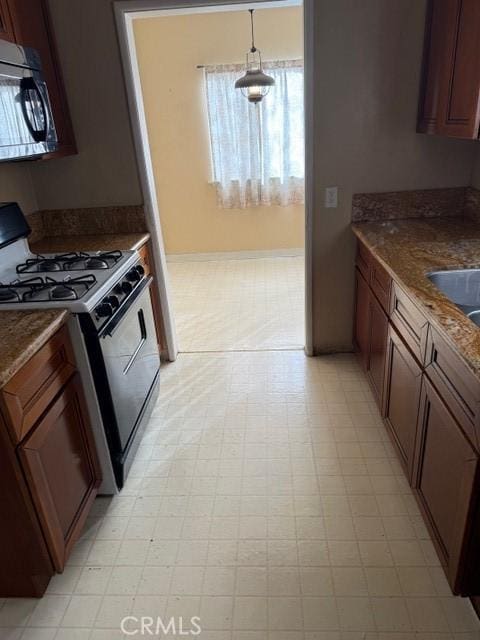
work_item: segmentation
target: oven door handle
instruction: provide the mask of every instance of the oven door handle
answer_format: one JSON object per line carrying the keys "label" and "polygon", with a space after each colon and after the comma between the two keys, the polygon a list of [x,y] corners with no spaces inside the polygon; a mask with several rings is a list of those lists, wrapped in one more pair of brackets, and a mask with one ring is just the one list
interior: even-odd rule
{"label": "oven door handle", "polygon": [[141,334],[141,338],[139,344],[138,344],[123,371],[123,375],[127,375],[128,372],[133,365],[140,351],[145,343],[147,339],[147,335],[146,326],[143,309],[138,310],[138,317]]}

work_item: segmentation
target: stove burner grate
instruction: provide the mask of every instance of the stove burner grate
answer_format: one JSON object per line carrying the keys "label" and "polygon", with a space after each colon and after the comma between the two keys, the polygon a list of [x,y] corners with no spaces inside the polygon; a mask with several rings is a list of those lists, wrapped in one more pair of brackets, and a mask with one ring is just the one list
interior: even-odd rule
{"label": "stove burner grate", "polygon": [[0,304],[3,302],[15,302],[17,303],[35,301],[61,301],[76,300],[83,296],[85,292],[95,285],[97,281],[93,273],[75,278],[69,278],[65,280],[56,280],[50,277],[36,277],[21,281],[16,281],[9,284],[0,284]]}
{"label": "stove burner grate", "polygon": [[118,250],[114,251],[102,252],[95,254],[91,254],[83,252],[72,252],[50,256],[45,256],[38,254],[33,258],[28,259],[23,263],[17,266],[16,270],[18,274],[37,272],[76,271],[108,269],[115,265],[122,257],[122,252]]}

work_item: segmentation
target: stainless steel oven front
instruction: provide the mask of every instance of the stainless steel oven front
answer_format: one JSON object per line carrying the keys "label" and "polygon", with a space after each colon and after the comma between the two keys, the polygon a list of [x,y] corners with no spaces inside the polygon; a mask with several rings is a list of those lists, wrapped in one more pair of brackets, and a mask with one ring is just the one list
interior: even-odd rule
{"label": "stainless steel oven front", "polygon": [[108,443],[117,484],[121,488],[140,441],[145,421],[149,414],[145,415],[147,408],[152,406],[151,400],[159,377],[160,359],[150,293],[151,278],[146,278],[134,291],[129,300],[98,334],[87,332],[86,342],[89,359]]}

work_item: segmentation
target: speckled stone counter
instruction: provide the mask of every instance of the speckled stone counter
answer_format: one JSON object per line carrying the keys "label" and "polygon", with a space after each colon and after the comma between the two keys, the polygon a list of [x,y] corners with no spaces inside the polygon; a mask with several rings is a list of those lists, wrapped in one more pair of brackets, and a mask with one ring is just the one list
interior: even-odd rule
{"label": "speckled stone counter", "polygon": [[417,303],[427,318],[455,348],[471,369],[480,377],[480,329],[475,325],[445,296],[427,279],[426,274],[433,270],[460,267],[480,267],[480,224],[465,218],[439,218],[433,219],[354,223],[352,228],[356,236],[365,244],[391,275],[411,296]]}
{"label": "speckled stone counter", "polygon": [[4,386],[15,374],[32,356],[66,321],[69,315],[66,310],[46,310],[44,311],[0,311],[0,388]]}
{"label": "speckled stone counter", "polygon": [[151,236],[147,233],[130,233],[120,234],[79,235],[52,236],[43,238],[29,246],[34,253],[54,253],[76,251],[102,251],[125,250],[136,250],[146,243]]}

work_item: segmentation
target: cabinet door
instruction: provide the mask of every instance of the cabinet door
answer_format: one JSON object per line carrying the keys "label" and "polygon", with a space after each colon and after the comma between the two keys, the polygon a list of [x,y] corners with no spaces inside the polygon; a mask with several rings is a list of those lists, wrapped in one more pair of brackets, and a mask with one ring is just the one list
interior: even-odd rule
{"label": "cabinet door", "polygon": [[478,455],[433,387],[424,376],[422,387],[417,437],[415,471],[415,487],[418,500],[432,532],[453,593],[462,593],[462,582],[467,562],[466,555],[476,502],[475,487],[478,474]]}
{"label": "cabinet door", "polygon": [[13,27],[8,4],[7,0],[0,0],[0,39],[7,40],[13,42],[15,41],[15,37],[13,31]]}
{"label": "cabinet door", "polygon": [[368,356],[367,373],[379,407],[382,408],[385,366],[388,325],[388,318],[374,295],[370,295],[369,304],[369,335]]}
{"label": "cabinet door", "polygon": [[61,70],[48,8],[46,0],[2,0],[8,2],[15,40],[19,45],[33,47],[39,52],[42,64],[43,72],[48,89],[58,140],[59,149],[49,156],[54,156],[66,155],[76,153],[76,147]]}
{"label": "cabinet door", "polygon": [[418,131],[462,138],[477,138],[479,131],[480,53],[480,3],[476,0],[430,0],[427,21],[424,59],[423,84],[420,102]]}
{"label": "cabinet door", "polygon": [[354,327],[354,340],[355,348],[362,366],[366,371],[368,366],[369,338],[370,340],[369,321],[369,303],[370,295],[369,288],[367,283],[357,267],[355,270],[355,304]]}
{"label": "cabinet door", "polygon": [[19,447],[18,452],[56,571],[62,571],[71,548],[80,533],[100,483],[101,476],[85,407],[85,402],[77,373],[68,383],[33,431]]}
{"label": "cabinet door", "polygon": [[392,326],[389,326],[386,359],[384,406],[384,414],[385,420],[410,480],[412,475],[421,383],[422,370]]}

